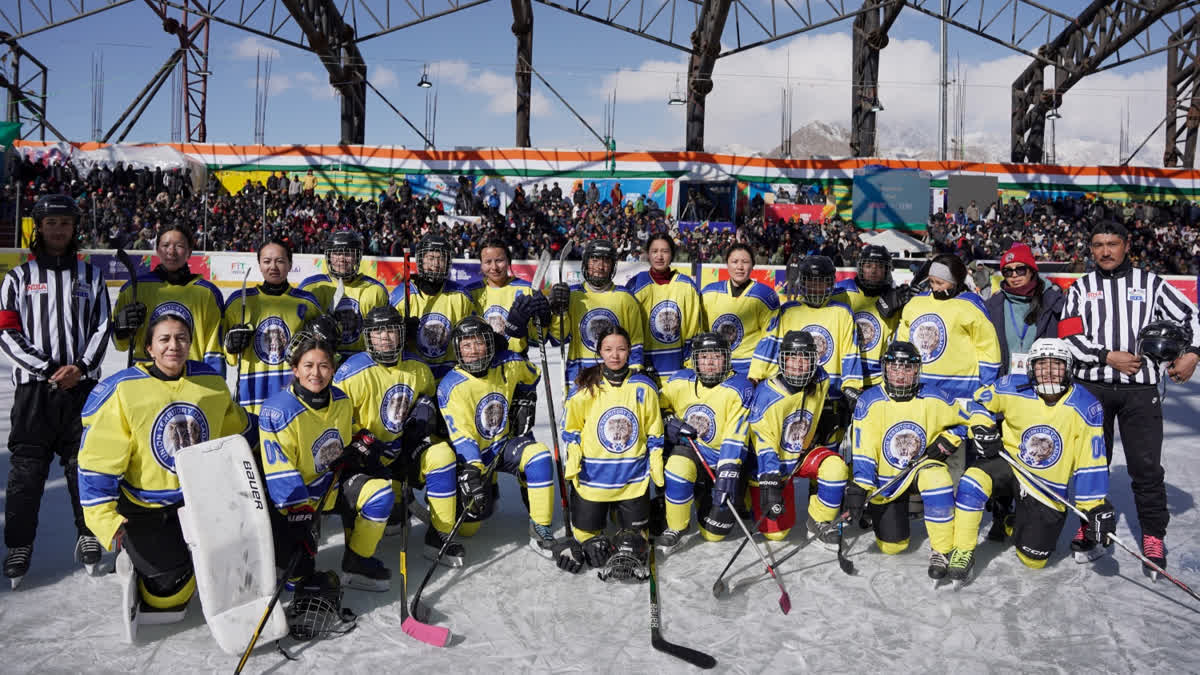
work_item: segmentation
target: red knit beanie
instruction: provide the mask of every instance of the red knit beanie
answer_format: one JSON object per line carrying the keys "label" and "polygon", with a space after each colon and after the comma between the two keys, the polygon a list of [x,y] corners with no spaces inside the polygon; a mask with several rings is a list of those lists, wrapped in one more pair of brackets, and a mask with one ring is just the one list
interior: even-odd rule
{"label": "red knit beanie", "polygon": [[1002,256],[1000,262],[1001,269],[1013,263],[1019,263],[1027,265],[1034,271],[1038,272],[1038,266],[1030,248],[1025,243],[1015,242]]}

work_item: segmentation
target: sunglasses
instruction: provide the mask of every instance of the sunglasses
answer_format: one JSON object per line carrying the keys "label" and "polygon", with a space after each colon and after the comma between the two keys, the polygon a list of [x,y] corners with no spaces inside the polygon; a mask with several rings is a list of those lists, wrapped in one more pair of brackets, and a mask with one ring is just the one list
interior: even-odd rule
{"label": "sunglasses", "polygon": [[1004,277],[1017,276],[1022,276],[1026,274],[1030,271],[1030,267],[1025,265],[1018,265],[1020,266],[1002,268],[1001,272]]}

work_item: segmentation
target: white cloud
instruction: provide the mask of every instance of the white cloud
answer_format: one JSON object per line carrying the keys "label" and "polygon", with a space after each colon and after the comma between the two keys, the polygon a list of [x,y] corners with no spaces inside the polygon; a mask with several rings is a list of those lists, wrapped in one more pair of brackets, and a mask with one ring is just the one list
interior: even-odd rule
{"label": "white cloud", "polygon": [[395,87],[399,82],[397,75],[393,70],[385,66],[368,67],[368,78],[371,83],[381,90]]}
{"label": "white cloud", "polygon": [[[275,96],[294,89],[301,90],[303,94],[313,99],[322,100],[333,100],[336,96],[336,91],[328,82],[328,77],[323,74],[315,74],[311,72],[286,73],[281,72],[271,72],[269,87],[270,95]],[[256,81],[253,77],[245,79],[246,87],[252,90],[256,88]]]}
{"label": "white cloud", "polygon": [[250,35],[234,43],[231,53],[234,58],[252,60],[256,58],[260,53],[264,56],[269,56],[277,61],[281,55],[280,51],[257,36]]}
{"label": "white cloud", "polygon": [[[512,115],[515,109],[516,95],[515,77],[511,74],[502,74],[489,69],[476,69],[462,61],[442,61],[431,64],[429,68],[431,81],[453,84],[468,92],[473,92],[487,97],[486,110],[490,113],[500,115]],[[531,115],[540,117],[551,114],[552,108],[549,98],[540,92],[534,90],[531,95]]]}

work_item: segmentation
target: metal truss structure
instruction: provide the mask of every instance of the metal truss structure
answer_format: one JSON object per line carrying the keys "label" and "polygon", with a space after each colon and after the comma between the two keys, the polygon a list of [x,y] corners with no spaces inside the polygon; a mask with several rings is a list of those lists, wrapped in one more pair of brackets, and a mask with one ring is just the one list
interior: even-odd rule
{"label": "metal truss structure", "polygon": [[8,93],[6,116],[7,121],[18,121],[22,123],[22,140],[36,136],[44,142],[47,129],[62,141],[66,138],[46,120],[47,67],[30,54],[6,33],[0,32],[0,46],[7,47],[7,52],[0,55],[0,62],[8,72],[8,76],[0,69],[0,88]]}
{"label": "metal truss structure", "polygon": [[1167,62],[1166,141],[1163,163],[1168,167],[1181,165],[1187,168],[1194,168],[1198,130],[1200,126],[1200,15],[1196,15],[1171,36]]}
{"label": "metal truss structure", "polygon": [[[1168,92],[1168,160],[1189,162],[1194,156],[1196,124],[1196,49],[1200,36],[1195,19],[1200,0],[1096,0],[1079,16],[1063,12],[1048,0],[577,0],[511,0],[516,48],[516,145],[529,147],[532,74],[533,2],[688,53],[686,147],[691,152],[704,150],[705,98],[713,89],[713,73],[719,59],[841,22],[852,20],[851,147],[856,157],[876,154],[875,115],[879,109],[878,74],[880,53],[887,45],[889,31],[904,7],[1030,57],[1031,63],[1013,84],[1012,161],[1041,161],[1045,114],[1059,105],[1064,94],[1085,76],[1166,51],[1169,57]],[[172,69],[183,63],[188,141],[205,140],[208,27],[215,22],[315,54],[341,97],[341,142],[364,142],[367,80],[367,67],[357,45],[488,1],[484,0],[144,0],[163,20],[165,29],[179,38],[179,46],[106,137],[136,109],[130,128]],[[17,40],[133,2],[129,0],[10,0],[0,11],[0,28]],[[1048,87],[1042,72],[1053,65],[1053,75]],[[166,16],[171,9],[180,13],[177,20]]]}

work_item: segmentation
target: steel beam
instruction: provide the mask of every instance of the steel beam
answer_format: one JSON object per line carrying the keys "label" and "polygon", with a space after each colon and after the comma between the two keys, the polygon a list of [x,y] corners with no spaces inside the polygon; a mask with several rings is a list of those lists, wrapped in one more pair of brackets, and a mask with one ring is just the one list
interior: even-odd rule
{"label": "steel beam", "polygon": [[6,33],[0,32],[0,44],[8,45],[9,51],[5,58],[11,65],[10,79],[0,72],[0,88],[8,92],[7,121],[22,123],[21,139],[28,139],[37,136],[39,140],[45,141],[47,129],[60,140],[67,140],[46,118],[48,69],[44,64],[26,50],[13,38]]}
{"label": "steel beam", "polygon": [[889,43],[888,31],[904,6],[900,1],[889,4],[880,0],[864,0],[863,11],[855,17],[852,34],[852,61],[851,130],[850,149],[854,157],[871,157],[877,155],[876,118],[876,108],[879,102],[878,89],[879,52]]}
{"label": "steel beam", "polygon": [[517,58],[515,63],[516,99],[515,121],[516,125],[515,142],[517,147],[531,147],[530,123],[531,113],[531,88],[532,74],[526,64],[533,64],[533,17],[531,0],[511,0],[513,18],[512,31],[517,41]]}
{"label": "steel beam", "polygon": [[1181,165],[1186,168],[1194,168],[1198,130],[1200,126],[1200,15],[1196,15],[1171,35],[1170,42],[1173,46],[1168,50],[1166,94],[1166,138],[1163,164],[1168,167]]}
{"label": "steel beam", "polygon": [[712,73],[721,48],[721,37],[733,0],[704,0],[696,31],[692,35],[692,49],[689,57],[686,120],[686,151],[704,152],[705,102],[713,87]]}
{"label": "steel beam", "polygon": [[367,68],[355,41],[355,32],[353,27],[345,22],[340,12],[332,0],[282,0],[296,23],[304,33],[312,51],[316,54],[328,72],[330,83],[341,95],[341,144],[365,144],[366,86]]}

